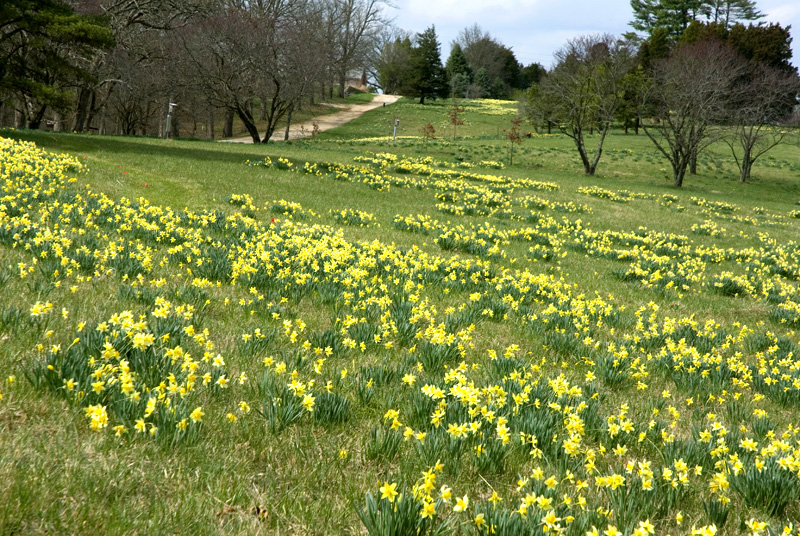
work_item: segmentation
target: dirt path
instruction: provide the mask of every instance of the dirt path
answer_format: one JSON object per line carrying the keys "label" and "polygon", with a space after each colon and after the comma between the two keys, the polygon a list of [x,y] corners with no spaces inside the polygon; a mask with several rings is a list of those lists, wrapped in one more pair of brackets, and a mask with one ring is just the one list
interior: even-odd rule
{"label": "dirt path", "polygon": [[[314,129],[314,124],[317,124],[319,133],[342,125],[359,117],[366,112],[397,101],[400,96],[392,95],[376,95],[370,103],[347,106],[335,113],[321,116],[305,122],[291,125],[288,139],[297,139],[311,136]],[[252,137],[246,137],[226,139],[219,141],[234,143],[252,143]],[[273,134],[270,141],[283,141],[285,129],[280,130],[276,130]]]}

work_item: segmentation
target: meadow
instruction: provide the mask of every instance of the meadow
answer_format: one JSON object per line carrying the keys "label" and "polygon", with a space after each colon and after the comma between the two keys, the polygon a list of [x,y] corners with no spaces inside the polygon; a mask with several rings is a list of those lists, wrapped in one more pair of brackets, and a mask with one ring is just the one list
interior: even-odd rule
{"label": "meadow", "polygon": [[[514,102],[463,101],[465,122],[454,134],[448,120],[449,101],[420,105],[403,100],[315,138],[262,146],[5,130],[0,137],[0,533],[496,535],[797,534],[800,529],[800,149],[796,142],[780,146],[757,163],[750,184],[740,184],[724,145],[712,146],[682,189],[673,189],[667,166],[644,135],[612,133],[595,177],[586,177],[568,138],[534,132],[515,149],[512,166],[504,133],[515,113]],[[437,137],[425,138],[419,130],[430,122]]]}

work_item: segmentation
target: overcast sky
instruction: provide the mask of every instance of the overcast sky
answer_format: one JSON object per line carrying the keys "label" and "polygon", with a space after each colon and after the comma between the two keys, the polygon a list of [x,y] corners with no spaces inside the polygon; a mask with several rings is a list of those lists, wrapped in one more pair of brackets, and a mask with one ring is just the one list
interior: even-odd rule
{"label": "overcast sky", "polygon": [[[628,24],[632,13],[629,0],[569,0],[563,1],[541,0],[391,0],[396,9],[388,10],[394,17],[396,26],[414,33],[421,32],[434,23],[442,49],[442,62],[446,61],[452,41],[463,28],[477,23],[494,38],[513,50],[518,60],[524,65],[537,62],[549,68],[552,62],[553,53],[569,39],[581,34],[606,32],[618,35],[630,30]],[[791,25],[793,56],[792,63],[796,66],[800,65],[800,39],[796,36],[800,28],[800,0],[762,0],[756,4],[766,15],[765,22],[777,22],[784,26]]]}

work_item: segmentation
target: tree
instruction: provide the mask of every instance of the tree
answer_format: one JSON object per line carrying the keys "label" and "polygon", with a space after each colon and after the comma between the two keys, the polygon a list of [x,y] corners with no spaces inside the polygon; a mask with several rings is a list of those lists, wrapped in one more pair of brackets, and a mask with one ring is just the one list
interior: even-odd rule
{"label": "tree", "polygon": [[38,128],[49,106],[61,112],[69,108],[71,97],[70,89],[82,80],[91,78],[91,74],[86,68],[87,60],[99,49],[110,49],[114,43],[113,35],[101,17],[77,14],[69,4],[54,0],[21,0],[12,2],[6,1],[0,3],[0,93],[14,93],[19,104],[18,109],[28,128]]}
{"label": "tree", "polygon": [[520,73],[521,79],[521,84],[523,89],[527,89],[534,84],[539,84],[543,78],[547,74],[547,70],[539,63],[532,63],[522,69]]}
{"label": "tree", "polygon": [[[319,21],[321,16],[313,4],[286,0],[272,0],[272,10],[248,3],[247,9],[227,9],[198,18],[179,32],[181,46],[174,52],[180,59],[176,64],[176,69],[183,69],[186,83],[202,90],[209,102],[238,116],[255,143],[269,141],[279,121],[288,115],[305,95],[309,94],[322,72],[324,57],[315,52],[324,46],[318,40],[319,33],[314,23]],[[262,138],[259,132],[253,112],[253,104],[256,97],[261,98],[267,130]]]}
{"label": "tree", "polygon": [[379,33],[386,23],[382,11],[383,0],[328,0],[322,4],[326,9],[326,15],[330,26],[334,31],[331,41],[325,45],[331,53],[330,61],[334,67],[337,80],[339,97],[344,97],[345,83],[348,71],[356,67],[360,72],[366,69],[366,63],[371,49],[375,47],[379,37]]}
{"label": "tree", "polygon": [[490,95],[492,87],[488,72],[485,68],[482,67],[476,71],[474,79],[473,89],[470,96],[477,98],[483,97],[487,97]]}
{"label": "tree", "polygon": [[783,27],[775,22],[770,24],[748,25],[736,24],[731,28],[726,41],[740,54],[746,59],[789,72],[796,72],[795,67],[791,65],[792,53],[791,44],[792,38],[789,32],[789,27]]}
{"label": "tree", "polygon": [[734,126],[732,134],[724,139],[731,149],[735,161],[740,171],[740,183],[748,181],[755,161],[784,140],[788,131],[783,124],[791,114],[796,103],[796,96],[800,90],[800,81],[795,73],[788,73],[780,69],[756,63],[739,84],[734,98],[731,103],[731,118]]}
{"label": "tree", "polygon": [[[72,2],[80,12],[100,15],[112,31],[116,44],[113,50],[98,50],[84,62],[92,77],[82,79],[74,91],[72,130],[85,131],[98,127],[103,132],[107,118],[117,123],[117,132],[125,132],[128,128],[140,134],[157,133],[159,120],[166,111],[168,103],[180,99],[184,105],[201,93],[191,89],[175,92],[176,85],[165,49],[173,30],[187,23],[192,17],[208,11],[212,4],[207,0],[94,0]],[[190,109],[182,106],[180,114]]]}
{"label": "tree", "polygon": [[471,84],[470,79],[465,73],[457,73],[449,79],[450,91],[451,98],[457,98],[467,96],[469,93]]}
{"label": "tree", "polygon": [[426,98],[446,97],[448,91],[446,73],[441,63],[440,46],[433,25],[417,36],[415,46],[412,47],[404,82],[402,92],[410,96],[418,97],[423,105]]}
{"label": "tree", "polygon": [[509,88],[498,75],[494,80],[491,86],[490,94],[489,96],[494,99],[504,99],[508,98],[509,94]]}
{"label": "tree", "polygon": [[[654,65],[652,78],[642,90],[642,125],[647,135],[672,166],[674,186],[681,187],[688,167],[701,151],[719,137],[712,132],[715,123],[725,119],[728,113],[727,103],[732,96],[735,82],[743,74],[745,64],[737,54],[724,44],[716,41],[708,41],[678,47],[668,58]],[[648,116],[654,118],[652,122],[647,121]]]}
{"label": "tree", "polygon": [[700,18],[705,13],[703,0],[630,0],[634,18],[629,25],[639,32],[650,36],[657,27],[665,29],[670,39],[674,41],[678,39],[691,22]]}
{"label": "tree", "polygon": [[633,19],[630,23],[632,28],[642,34],[652,35],[653,31],[660,28],[665,30],[671,41],[676,42],[693,22],[706,22],[717,25],[726,31],[733,25],[745,21],[755,21],[765,16],[756,8],[754,0],[631,0],[631,5],[633,12]]}
{"label": "tree", "polygon": [[[556,65],[539,87],[539,96],[550,108],[550,116],[560,130],[574,141],[587,175],[594,175],[601,156],[604,142],[614,118],[623,102],[625,77],[633,65],[634,56],[630,44],[607,34],[577,37],[555,53]],[[596,125],[599,132],[594,153],[591,157],[586,147],[586,132]]]}
{"label": "tree", "polygon": [[454,97],[452,104],[448,113],[449,122],[453,127],[453,140],[456,140],[457,127],[464,124],[464,120],[462,116],[465,111],[464,107],[460,106],[458,100]]}
{"label": "tree", "polygon": [[519,105],[520,115],[532,124],[537,133],[541,125],[545,125],[548,134],[552,134],[552,127],[555,117],[555,111],[557,107],[557,95],[550,93],[543,93],[541,90],[541,84],[533,84],[520,96]]}
{"label": "tree", "polygon": [[754,21],[763,18],[765,15],[759,11],[753,0],[707,0],[706,4],[708,11],[708,17],[711,22],[719,24],[729,29],[734,23],[742,21]]}
{"label": "tree", "polygon": [[406,76],[411,54],[412,45],[410,37],[406,35],[403,37],[398,37],[393,41],[388,42],[383,45],[379,58],[376,64],[377,80],[378,86],[382,89],[384,93],[390,94],[399,92]]}
{"label": "tree", "polygon": [[522,118],[517,116],[511,120],[511,126],[506,132],[506,136],[509,141],[509,166],[513,165],[513,160],[514,146],[522,144],[522,136],[520,126],[521,126]]}
{"label": "tree", "polygon": [[513,89],[523,89],[527,87],[522,76],[522,67],[517,60],[512,50],[497,41],[476,24],[463,30],[454,42],[452,46],[458,45],[466,58],[472,71],[476,73],[482,68],[486,70],[490,81],[488,88],[491,93],[493,86],[493,81],[499,77],[505,87],[501,90],[497,84],[494,88],[498,96],[505,96]]}
{"label": "tree", "polygon": [[445,69],[449,78],[451,78],[457,74],[465,74],[471,78],[473,72],[467,61],[467,59],[458,43],[454,43],[447,61],[445,65]]}
{"label": "tree", "polygon": [[451,94],[454,97],[460,97],[465,95],[472,80],[473,72],[468,63],[466,58],[463,53],[459,44],[455,43],[452,48],[445,66],[447,77],[450,82]]}

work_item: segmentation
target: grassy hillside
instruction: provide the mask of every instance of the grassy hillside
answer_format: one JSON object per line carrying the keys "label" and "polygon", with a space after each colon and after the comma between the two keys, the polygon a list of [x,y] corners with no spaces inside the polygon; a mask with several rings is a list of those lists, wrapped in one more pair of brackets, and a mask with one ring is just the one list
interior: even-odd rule
{"label": "grassy hillside", "polygon": [[[466,101],[465,122],[453,138],[446,101],[420,106],[403,100],[313,139],[262,146],[14,131],[0,131],[0,373],[0,533],[384,534],[377,524],[401,534],[632,534],[755,534],[800,519],[800,373],[800,289],[800,163],[798,145],[783,145],[757,163],[752,183],[741,185],[723,146],[711,148],[680,191],[671,187],[667,167],[644,135],[611,134],[596,177],[586,177],[567,137],[532,133],[516,151],[510,167],[504,131],[513,115],[513,103]],[[419,136],[427,122],[437,130],[434,140]],[[401,119],[397,140],[390,137],[395,118]]]}

